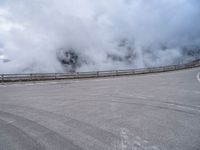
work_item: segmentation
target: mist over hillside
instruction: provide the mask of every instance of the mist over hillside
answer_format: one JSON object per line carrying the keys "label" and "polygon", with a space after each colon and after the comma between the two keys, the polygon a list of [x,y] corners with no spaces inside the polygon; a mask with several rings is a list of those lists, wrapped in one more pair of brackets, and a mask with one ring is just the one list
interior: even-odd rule
{"label": "mist over hillside", "polygon": [[86,71],[136,68],[184,63],[200,58],[200,0],[102,0],[97,1],[91,0],[4,0],[0,0],[0,73],[26,73],[80,71]]}

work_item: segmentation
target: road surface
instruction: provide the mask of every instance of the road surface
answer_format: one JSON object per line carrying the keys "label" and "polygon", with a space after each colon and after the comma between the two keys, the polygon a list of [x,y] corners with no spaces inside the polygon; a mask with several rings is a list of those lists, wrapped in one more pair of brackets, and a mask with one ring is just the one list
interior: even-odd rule
{"label": "road surface", "polygon": [[83,80],[70,80],[46,82],[13,84],[0,85],[0,150],[200,150],[200,82],[197,77],[198,72],[200,72],[200,68],[196,68],[186,70],[164,73],[153,74],[137,76]]}

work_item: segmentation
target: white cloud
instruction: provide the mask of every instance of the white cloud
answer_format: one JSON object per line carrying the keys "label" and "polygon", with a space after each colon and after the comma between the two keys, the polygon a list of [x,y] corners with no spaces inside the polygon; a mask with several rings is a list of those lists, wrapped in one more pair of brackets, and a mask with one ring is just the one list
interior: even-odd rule
{"label": "white cloud", "polygon": [[0,62],[0,73],[45,72],[62,72],[64,71],[56,56],[56,52],[61,48],[69,50],[73,49],[79,56],[81,64],[77,69],[82,71],[95,70],[119,69],[171,64],[180,61],[184,61],[191,58],[184,53],[184,49],[187,50],[200,47],[200,21],[199,17],[200,13],[200,2],[197,0],[153,0],[149,1],[143,0],[101,0],[97,1],[89,0],[17,0],[7,0],[0,4],[0,48],[3,49],[3,54],[12,61],[6,63]]}

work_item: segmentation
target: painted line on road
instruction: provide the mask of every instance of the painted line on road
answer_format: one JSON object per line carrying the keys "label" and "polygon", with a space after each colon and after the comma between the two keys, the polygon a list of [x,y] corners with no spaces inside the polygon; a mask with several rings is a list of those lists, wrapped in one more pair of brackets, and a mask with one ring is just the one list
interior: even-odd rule
{"label": "painted line on road", "polygon": [[200,83],[200,72],[199,71],[197,75],[197,79]]}

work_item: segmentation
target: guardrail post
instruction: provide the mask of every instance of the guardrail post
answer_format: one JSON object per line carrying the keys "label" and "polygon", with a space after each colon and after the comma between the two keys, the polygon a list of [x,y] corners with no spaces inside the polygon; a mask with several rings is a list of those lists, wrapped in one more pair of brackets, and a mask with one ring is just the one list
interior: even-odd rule
{"label": "guardrail post", "polygon": [[116,76],[120,75],[118,74],[118,70],[116,70],[115,74],[116,72]]}
{"label": "guardrail post", "polygon": [[176,66],[175,64],[175,70],[179,69],[178,68],[177,64]]}
{"label": "guardrail post", "polygon": [[56,80],[57,78],[57,74],[56,72],[54,76],[55,78]]}
{"label": "guardrail post", "polygon": [[132,72],[133,75],[135,75],[135,69],[133,69]]}
{"label": "guardrail post", "polygon": [[151,68],[147,68],[148,72],[151,73]]}
{"label": "guardrail post", "polygon": [[80,78],[79,73],[80,72],[77,72],[75,78]]}
{"label": "guardrail post", "polygon": [[4,75],[2,73],[1,78],[1,83],[4,83]]}
{"label": "guardrail post", "polygon": [[30,80],[34,79],[32,78],[32,74],[30,74]]}
{"label": "guardrail post", "polygon": [[163,68],[163,72],[167,71],[166,70],[164,66]]}

